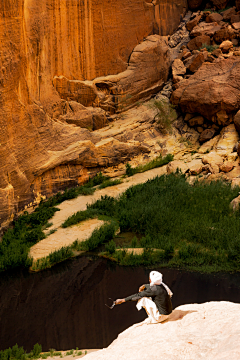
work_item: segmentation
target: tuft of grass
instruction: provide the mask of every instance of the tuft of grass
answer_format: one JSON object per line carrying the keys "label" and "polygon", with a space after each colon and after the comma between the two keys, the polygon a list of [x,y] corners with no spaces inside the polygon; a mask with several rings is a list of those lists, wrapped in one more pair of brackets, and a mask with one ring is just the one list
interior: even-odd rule
{"label": "tuft of grass", "polygon": [[35,343],[33,350],[28,353],[22,348],[24,347],[19,347],[18,344],[15,345],[11,348],[9,348],[5,350],[1,350],[0,353],[0,360],[21,360],[34,359],[38,359],[42,350],[42,346],[37,343],[36,345]]}
{"label": "tuft of grass", "polygon": [[134,168],[133,169],[129,163],[126,164],[126,174],[127,176],[131,176],[137,173],[141,173],[155,168],[163,166],[167,164],[172,161],[173,161],[174,157],[172,154],[168,154],[163,159],[161,155],[155,159],[151,160],[151,161],[144,165],[140,165]]}
{"label": "tuft of grass", "polygon": [[155,117],[157,118],[157,124],[160,131],[164,133],[168,133],[166,132],[172,133],[172,122],[177,119],[177,114],[175,108],[175,106],[171,104],[168,100],[163,98],[164,99],[156,100],[153,102],[153,106],[159,111]]}
{"label": "tuft of grass", "polygon": [[49,268],[55,264],[61,262],[74,256],[73,251],[71,246],[65,246],[67,247],[63,247],[59,250],[57,250],[51,253],[46,257],[37,260],[37,262],[32,266],[32,270],[35,271],[43,270],[44,269]]}
{"label": "tuft of grass", "polygon": [[219,48],[219,46],[217,45],[209,45],[205,43],[198,49],[200,50],[206,48],[206,50],[210,53],[211,53],[215,50]]}
{"label": "tuft of grass", "polygon": [[121,179],[118,179],[114,180],[105,180],[99,187],[99,189],[101,189],[111,186],[118,185],[122,183],[122,180]]}

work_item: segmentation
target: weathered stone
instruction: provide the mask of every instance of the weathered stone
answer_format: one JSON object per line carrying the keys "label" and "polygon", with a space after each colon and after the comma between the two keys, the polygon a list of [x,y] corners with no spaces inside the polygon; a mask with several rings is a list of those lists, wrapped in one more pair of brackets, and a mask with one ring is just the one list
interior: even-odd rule
{"label": "weathered stone", "polygon": [[235,30],[239,30],[240,28],[240,22],[235,22],[237,23],[233,23],[232,26]]}
{"label": "weathered stone", "polygon": [[227,156],[228,161],[233,162],[235,162],[237,160],[238,156],[237,152],[232,152],[234,153],[228,154],[228,158]]}
{"label": "weathered stone", "polygon": [[206,18],[205,20],[207,23],[218,22],[222,21],[223,17],[218,13],[210,13]]}
{"label": "weathered stone", "polygon": [[203,44],[210,45],[211,40],[210,37],[210,36],[205,35],[201,35],[196,37],[191,40],[190,41],[187,45],[188,47],[191,51],[200,49],[201,48]]}
{"label": "weathered stone", "polygon": [[[230,209],[231,207],[233,211],[237,211],[239,210],[240,198],[240,194],[239,196],[233,199],[230,204]],[[231,185],[233,186],[231,187],[234,187],[234,185],[237,186],[235,185],[239,186],[240,185],[236,183]]]}
{"label": "weathered stone", "polygon": [[233,15],[236,15],[236,12],[235,7],[231,7],[233,8],[228,9],[223,12],[222,11],[223,20],[227,21],[230,20]]}
{"label": "weathered stone", "polygon": [[190,57],[185,64],[186,69],[190,70],[192,72],[196,72],[199,68],[204,62],[205,61],[204,56],[205,55],[201,52],[198,53]]}
{"label": "weathered stone", "polygon": [[197,175],[201,173],[203,168],[203,164],[201,160],[199,159],[195,159],[197,160],[194,160],[189,163],[188,162],[189,172],[191,175]]}
{"label": "weathered stone", "polygon": [[167,165],[167,173],[174,173],[178,171],[178,170],[182,172],[183,174],[188,171],[188,165],[182,161],[180,160],[175,160],[171,162]]}
{"label": "weathered stone", "polygon": [[220,171],[227,173],[231,171],[234,167],[234,163],[229,161],[225,161],[220,167]]}
{"label": "weathered stone", "polygon": [[204,118],[201,116],[197,116],[192,118],[189,120],[189,125],[192,126],[203,125],[204,123]]}
{"label": "weathered stone", "polygon": [[231,114],[237,111],[240,107],[240,100],[239,96],[240,88],[240,59],[235,57],[231,57],[215,63],[204,63],[196,73],[189,78],[180,83],[177,89],[172,94],[171,99],[174,105],[179,105],[183,113],[199,113],[207,119],[217,121],[216,113],[218,115],[218,119],[223,118],[227,113],[228,117],[227,121],[231,121]]}
{"label": "weathered stone", "polygon": [[175,59],[172,65],[172,72],[173,76],[176,75],[184,75],[186,72],[186,68],[183,63],[180,59]]}
{"label": "weathered stone", "polygon": [[202,4],[203,0],[188,0],[188,3],[189,9],[194,10],[195,10],[199,9]]}
{"label": "weathered stone", "polygon": [[182,59],[184,59],[184,60],[188,58],[192,55],[190,51],[187,51],[183,54]]}
{"label": "weathered stone", "polygon": [[210,152],[210,153],[203,156],[202,159],[203,164],[207,164],[211,165],[216,164],[219,168],[223,163],[223,158],[215,152],[214,151]]}
{"label": "weathered stone", "polygon": [[227,156],[232,153],[235,145],[239,140],[239,135],[236,130],[234,124],[230,124],[222,129],[219,140],[215,147],[216,152],[220,155],[225,156]]}
{"label": "weathered stone", "polygon": [[200,134],[199,141],[201,143],[205,142],[213,138],[216,132],[216,130],[211,128],[212,129],[206,129]]}
{"label": "weathered stone", "polygon": [[212,55],[216,57],[218,57],[223,54],[222,53],[221,49],[218,48],[218,49],[213,50]]}
{"label": "weathered stone", "polygon": [[238,14],[234,15],[232,15],[231,18],[230,22],[231,20],[231,24],[240,22],[240,15]]}
{"label": "weathered stone", "polygon": [[199,36],[203,35],[212,36],[221,29],[221,26],[216,22],[211,23],[201,22],[192,30],[191,35],[192,36]]}
{"label": "weathered stone", "polygon": [[198,153],[201,154],[209,153],[211,151],[218,141],[220,137],[220,135],[218,135],[216,136],[210,140],[206,142],[202,145],[201,146],[198,150]]}
{"label": "weathered stone", "polygon": [[230,1],[228,0],[212,0],[213,5],[218,9],[224,9],[228,3]]}
{"label": "weathered stone", "polygon": [[198,24],[201,19],[202,15],[200,14],[201,15],[197,15],[191,20],[186,24],[186,27],[188,31],[192,31],[193,28]]}
{"label": "weathered stone", "polygon": [[203,127],[198,126],[197,129],[197,131],[201,134],[203,131],[204,130]]}
{"label": "weathered stone", "polygon": [[230,27],[221,28],[221,29],[216,31],[214,35],[214,39],[217,43],[221,43],[226,40],[231,40],[235,38],[236,37],[236,33],[234,29],[230,26]]}
{"label": "weathered stone", "polygon": [[239,134],[240,134],[240,109],[236,114],[233,119],[235,127]]}
{"label": "weathered stone", "polygon": [[222,42],[219,47],[223,53],[228,53],[233,47],[233,43],[231,41],[227,40],[226,40]]}

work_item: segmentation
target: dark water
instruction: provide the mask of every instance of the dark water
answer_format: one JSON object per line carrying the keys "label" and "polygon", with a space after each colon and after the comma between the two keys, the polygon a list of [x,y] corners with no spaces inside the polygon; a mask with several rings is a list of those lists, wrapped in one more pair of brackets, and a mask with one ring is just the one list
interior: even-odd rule
{"label": "dark water", "polygon": [[[23,271],[13,274],[0,274],[0,349],[4,349],[17,343],[29,351],[36,342],[42,345],[45,352],[51,348],[58,350],[64,350],[74,348],[100,348],[108,346],[117,336],[121,332],[134,323],[142,321],[146,316],[144,310],[137,311],[134,302],[123,304],[110,310],[104,305],[108,298],[122,298],[137,292],[140,285],[148,282],[149,271],[142,268],[127,268],[116,266],[102,259],[93,260],[83,256],[58,265],[48,270],[33,275]],[[240,302],[240,274],[234,275],[229,274],[215,275],[209,275],[166,269],[155,268],[163,273],[163,279],[173,291],[173,306],[176,307],[182,304],[226,300],[224,301]]]}

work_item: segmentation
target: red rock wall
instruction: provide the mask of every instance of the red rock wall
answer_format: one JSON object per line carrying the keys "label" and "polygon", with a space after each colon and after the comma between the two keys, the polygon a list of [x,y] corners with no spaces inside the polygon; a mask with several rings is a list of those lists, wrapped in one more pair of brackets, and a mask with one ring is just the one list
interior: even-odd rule
{"label": "red rock wall", "polygon": [[44,171],[48,172],[49,184],[45,184],[45,188],[57,190],[59,181],[61,185],[73,177],[78,184],[82,181],[78,173],[75,177],[75,170],[68,168],[51,175],[52,169],[59,169],[64,160],[66,164],[71,160],[70,168],[78,155],[72,149],[79,149],[78,142],[84,140],[97,141],[92,134],[81,129],[63,124],[57,121],[58,116],[64,113],[65,101],[62,101],[52,84],[53,77],[63,75],[72,80],[89,80],[102,75],[116,74],[126,69],[129,57],[135,46],[150,34],[157,33],[164,35],[178,26],[181,15],[186,7],[187,0],[158,1],[126,0],[0,0],[0,224],[5,220],[11,219],[16,212],[36,197],[31,188],[33,183]]}

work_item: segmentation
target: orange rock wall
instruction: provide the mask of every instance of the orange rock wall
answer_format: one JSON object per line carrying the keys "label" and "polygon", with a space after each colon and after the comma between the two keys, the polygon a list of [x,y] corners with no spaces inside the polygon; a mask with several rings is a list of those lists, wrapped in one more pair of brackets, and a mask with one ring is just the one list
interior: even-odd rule
{"label": "orange rock wall", "polygon": [[[78,128],[62,124],[57,121],[58,116],[64,113],[65,102],[61,100],[52,83],[53,76],[65,75],[68,79],[87,80],[100,76],[118,73],[126,69],[129,57],[134,47],[150,34],[157,33],[164,35],[178,26],[181,15],[186,7],[187,0],[156,0],[152,1],[134,0],[0,0],[0,224],[5,220],[12,218],[15,213],[36,196],[31,191],[32,185],[44,171],[49,171],[49,182],[44,188],[57,189],[50,181],[62,184],[75,176],[75,170],[56,171],[55,175],[51,173],[55,167],[61,166],[62,160],[56,161],[53,152],[64,152],[70,145],[82,140],[92,140],[94,136]],[[76,174],[76,182],[82,182]],[[61,174],[67,177],[62,179]],[[69,161],[66,157],[65,164]]]}

